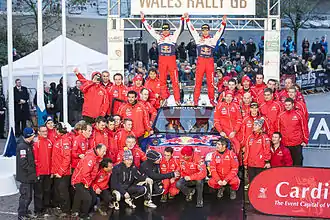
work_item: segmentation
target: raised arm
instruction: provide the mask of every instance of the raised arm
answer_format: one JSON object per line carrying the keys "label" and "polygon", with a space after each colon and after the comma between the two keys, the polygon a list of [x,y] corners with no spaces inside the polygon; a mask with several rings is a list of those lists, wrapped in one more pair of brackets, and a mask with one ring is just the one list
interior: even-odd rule
{"label": "raised arm", "polygon": [[179,28],[175,31],[173,35],[175,42],[176,42],[183,31],[184,29],[184,18],[183,15],[180,19],[180,23]]}
{"label": "raised arm", "polygon": [[226,25],[227,20],[227,16],[225,16],[227,15],[223,16],[221,25],[219,29],[216,33],[213,38],[213,44],[216,45],[218,41],[222,36],[224,32]]}
{"label": "raised arm", "polygon": [[185,18],[187,23],[188,29],[193,38],[194,38],[195,42],[198,42],[200,38],[199,34],[198,33],[194,27],[191,21],[190,20],[188,13],[186,13],[184,14],[184,18]]}
{"label": "raised arm", "polygon": [[152,37],[156,39],[157,43],[160,39],[162,37],[157,33],[156,32],[154,29],[146,20],[143,12],[139,13],[141,14],[141,21],[143,24],[147,32],[149,32],[149,33]]}

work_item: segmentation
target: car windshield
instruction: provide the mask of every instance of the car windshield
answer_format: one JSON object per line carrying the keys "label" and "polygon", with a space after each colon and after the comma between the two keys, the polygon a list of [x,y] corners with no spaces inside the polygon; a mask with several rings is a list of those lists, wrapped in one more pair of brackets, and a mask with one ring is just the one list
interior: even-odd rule
{"label": "car windshield", "polygon": [[168,107],[160,109],[156,121],[154,124],[154,128],[157,133],[202,133],[213,134],[217,133],[213,126],[214,125],[213,120],[213,107]]}

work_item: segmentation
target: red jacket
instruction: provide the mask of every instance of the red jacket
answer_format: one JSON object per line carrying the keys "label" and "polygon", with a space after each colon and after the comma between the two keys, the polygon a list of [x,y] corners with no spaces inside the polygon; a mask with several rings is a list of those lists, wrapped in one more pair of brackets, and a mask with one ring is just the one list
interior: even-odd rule
{"label": "red jacket", "polygon": [[[131,150],[133,155],[133,161],[134,165],[138,168],[140,168],[141,162],[142,160],[142,162],[147,160],[146,154],[137,146],[139,145],[135,145]],[[116,165],[122,162],[123,160],[124,149],[121,149],[118,154],[117,159]]]}
{"label": "red jacket", "polygon": [[98,189],[102,190],[101,191],[105,190],[109,188],[109,183],[110,177],[112,173],[113,172],[107,172],[102,168],[100,168],[96,176],[96,177],[92,183],[92,187],[95,192]]}
{"label": "red jacket", "polygon": [[111,154],[109,146],[109,142],[108,133],[106,129],[102,130],[102,131],[98,129],[94,126],[93,127],[93,131],[91,136],[89,140],[89,142],[90,148],[94,148],[99,144],[101,143],[105,145],[107,150],[105,157],[110,157]]}
{"label": "red jacket", "polygon": [[245,93],[250,93],[253,101],[254,100],[256,99],[256,95],[255,90],[254,91],[251,87],[248,89],[247,90],[242,87],[242,88],[237,91],[237,93],[239,93],[241,97],[243,97]]}
{"label": "red jacket", "polygon": [[144,101],[142,100],[140,101],[142,105],[144,105],[146,109],[149,114],[150,121],[154,122],[155,119],[157,115],[157,111],[155,107],[148,101]]}
{"label": "red jacket", "polygon": [[108,113],[109,113],[112,115],[117,114],[120,106],[127,101],[127,94],[129,90],[125,85],[122,85],[118,86],[114,84],[108,91],[109,98],[110,102],[110,109]]}
{"label": "red jacket", "polygon": [[68,133],[68,137],[70,140],[71,141],[71,145],[72,145],[74,140],[78,135],[79,137],[79,133],[75,130],[73,129],[72,131]]}
{"label": "red jacket", "polygon": [[[285,102],[285,99],[288,98],[289,98],[288,91],[285,89],[281,90],[279,93],[279,98],[281,99],[278,99],[282,102]],[[304,97],[301,92],[297,91],[296,94],[296,99],[297,101],[301,101],[305,103],[305,101]]]}
{"label": "red jacket", "polygon": [[67,176],[71,174],[70,166],[71,162],[71,143],[67,133],[66,135],[58,136],[53,146],[52,155],[52,162],[51,173],[54,174],[58,174],[61,176]]}
{"label": "red jacket", "polygon": [[139,102],[138,102],[134,105],[127,103],[123,104],[119,109],[118,113],[123,119],[128,118],[132,119],[133,123],[133,127],[132,130],[137,137],[144,135],[145,131],[149,131],[151,130],[149,114],[143,104]]}
{"label": "red jacket", "polygon": [[77,73],[76,76],[81,83],[83,84],[88,81],[81,73]]}
{"label": "red jacket", "polygon": [[180,169],[180,162],[179,160],[172,157],[168,162],[164,157],[163,157],[160,163],[160,171],[163,175],[164,174],[172,172],[179,171]]}
{"label": "red jacket", "polygon": [[131,132],[125,130],[124,128],[121,128],[116,132],[115,137],[115,141],[117,145],[118,151],[122,150],[125,146],[126,144],[126,140],[127,136],[132,135],[136,137],[136,136],[133,131],[129,131]]}
{"label": "red jacket", "polygon": [[249,115],[250,113],[250,104],[247,105],[243,103],[241,106],[241,110],[242,118],[243,118]]}
{"label": "red jacket", "polygon": [[255,98],[259,99],[257,98],[262,95],[263,96],[264,89],[268,87],[267,86],[264,82],[263,84],[257,84],[253,86],[251,86],[251,91],[252,89],[255,96]]}
{"label": "red jacket", "polygon": [[272,100],[270,101],[264,102],[260,107],[259,109],[260,113],[268,118],[270,122],[271,126],[271,130],[274,130],[275,128],[275,124],[279,114],[283,111],[283,107],[282,106],[279,102]]}
{"label": "red jacket", "polygon": [[290,111],[285,111],[280,114],[277,121],[276,128],[277,131],[281,132],[282,136],[282,142],[284,146],[295,146],[299,145],[303,142],[307,144],[308,144],[309,136],[309,132],[307,122],[298,110],[292,110]]}
{"label": "red jacket", "polygon": [[99,116],[105,116],[109,108],[109,101],[106,89],[100,84],[97,84],[91,81],[87,81],[86,83],[82,84],[81,89],[84,95],[84,102],[82,111],[82,115],[90,117],[95,118]]}
{"label": "red jacket", "polygon": [[49,129],[47,128],[48,133],[47,136],[50,141],[54,144],[56,139],[56,130],[54,129]]}
{"label": "red jacket", "polygon": [[33,149],[35,161],[36,169],[36,174],[37,176],[44,175],[49,175],[51,174],[52,156],[52,151],[53,145],[51,141],[47,138],[44,138],[40,136],[38,136],[38,141],[33,144]]}
{"label": "red jacket", "polygon": [[293,165],[293,161],[291,155],[290,150],[284,146],[280,145],[275,151],[275,147],[271,147],[271,167],[276,167],[291,166]]}
{"label": "red jacket", "polygon": [[[256,100],[259,105],[260,105],[265,102],[264,97],[264,93],[260,93],[257,97]],[[273,99],[274,101],[278,101],[278,103],[280,99],[279,94],[279,93],[276,89],[275,92],[273,94]]]}
{"label": "red jacket", "polygon": [[188,161],[183,159],[184,158],[180,158],[180,168],[181,178],[188,176],[190,177],[191,181],[197,180],[201,180],[205,178],[207,174],[206,166],[204,161],[203,161],[199,155],[195,154],[194,154],[192,158]]}
{"label": "red jacket", "polygon": [[307,122],[309,118],[309,114],[307,108],[306,103],[305,103],[302,101],[295,101],[294,104],[295,109],[299,111],[300,111],[300,112],[302,116],[303,118],[304,116],[304,118]]}
{"label": "red jacket", "polygon": [[270,140],[268,136],[269,135],[263,134],[252,133],[246,140],[245,148],[244,161],[244,165],[247,166],[251,167],[264,168],[266,162],[270,162],[271,158],[270,145]]}
{"label": "red jacket", "polygon": [[238,159],[236,155],[232,150],[226,149],[227,150],[223,153],[216,151],[212,154],[212,157],[210,163],[210,170],[212,178],[214,178],[216,182],[220,181],[220,180],[228,182],[237,176],[239,164]]}
{"label": "red jacket", "polygon": [[271,131],[271,130],[270,122],[269,121],[265,116],[261,116],[259,115],[255,117],[253,117],[250,115],[249,115],[245,117],[242,122],[242,126],[240,132],[241,138],[239,139],[241,142],[241,144],[245,144],[247,139],[253,132],[254,121],[262,118],[264,119],[264,123],[262,129],[263,127],[263,132],[269,135],[270,133],[271,132],[273,133],[275,131]]}
{"label": "red jacket", "polygon": [[88,187],[89,188],[96,177],[99,167],[99,162],[101,158],[97,155],[95,149],[90,149],[86,154],[84,158],[80,160],[78,164],[76,169],[75,169],[71,179],[71,183],[74,187],[75,184],[82,183],[83,185],[87,185]]}
{"label": "red jacket", "polygon": [[225,133],[229,133],[234,131],[238,132],[240,129],[242,121],[242,118],[241,113],[239,107],[236,103],[233,103],[219,102],[215,109],[214,114],[214,125],[218,132],[224,131]]}
{"label": "red jacket", "polygon": [[86,138],[81,134],[77,136],[73,139],[72,146],[72,151],[71,166],[72,168],[76,168],[78,163],[81,159],[80,160],[79,155],[83,154],[84,156],[86,153],[90,148],[88,139]]}
{"label": "red jacket", "polygon": [[[160,95],[161,93],[160,82],[158,78],[152,79],[148,78],[145,83],[145,88],[147,88],[153,94],[149,98],[151,102],[156,109],[159,109],[160,107],[160,102],[161,98]],[[156,95],[158,95],[158,98],[156,98]]]}
{"label": "red jacket", "polygon": [[115,132],[108,129],[106,129],[106,131],[108,135],[109,153],[110,151],[110,159],[112,159],[113,163],[115,163],[117,159],[118,149],[117,142],[116,144],[115,137]]}
{"label": "red jacket", "polygon": [[[234,92],[235,96],[234,94],[233,99],[232,103],[233,102],[239,105],[242,104],[242,98],[243,98],[242,94],[236,91]],[[229,91],[227,90],[224,91],[220,94],[219,99],[220,102],[223,101],[223,103],[226,95],[226,91]]]}

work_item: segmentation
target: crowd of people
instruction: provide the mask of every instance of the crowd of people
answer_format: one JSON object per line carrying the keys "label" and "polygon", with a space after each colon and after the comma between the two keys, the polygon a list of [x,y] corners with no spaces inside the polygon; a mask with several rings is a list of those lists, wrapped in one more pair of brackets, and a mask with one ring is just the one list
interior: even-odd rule
{"label": "crowd of people", "polygon": [[[61,217],[69,216],[89,220],[94,209],[106,216],[108,208],[119,210],[121,199],[131,208],[136,208],[134,201],[143,196],[145,207],[156,208],[153,197],[161,195],[161,202],[174,199],[180,192],[185,196],[187,202],[191,202],[195,193],[197,196],[197,208],[203,207],[203,189],[205,184],[216,190],[218,199],[223,198],[225,186],[230,186],[230,198],[235,200],[243,176],[240,171],[246,170],[248,174],[248,182],[265,169],[281,166],[303,166],[302,148],[308,144],[309,134],[307,125],[308,113],[304,98],[292,80],[286,79],[285,88],[281,89],[277,79],[270,79],[265,83],[262,71],[252,72],[255,65],[262,68],[261,64],[256,63],[252,55],[243,56],[232,53],[239,60],[227,61],[223,57],[218,61],[230,66],[229,71],[223,71],[219,64],[214,74],[214,63],[213,51],[226,26],[226,17],[224,17],[220,28],[212,38],[209,34],[210,27],[206,24],[201,27],[203,35],[199,36],[189,19],[189,14],[184,14],[181,19],[181,27],[171,36],[168,23],[163,25],[161,34],[156,33],[141,14],[144,26],[156,39],[159,52],[158,61],[158,69],[150,68],[147,74],[136,74],[132,80],[133,84],[129,87],[125,85],[122,73],[114,74],[111,83],[109,71],[93,72],[91,80],[87,79],[77,69],[73,70],[77,77],[76,87],[72,91],[69,105],[78,105],[72,109],[74,129],[58,118],[56,123],[51,110],[54,105],[45,99],[47,109],[52,116],[45,118],[45,124],[38,127],[37,138],[34,130],[21,124],[20,130],[22,135],[19,140],[16,153],[17,161],[17,180],[21,183],[18,213],[21,220],[37,216],[54,215]],[[216,142],[210,163],[206,166],[205,155],[201,155],[190,146],[182,147],[179,158],[173,158],[173,148],[168,147],[162,152],[151,150],[144,152],[140,146],[144,138],[154,134],[152,125],[157,115],[157,110],[166,105],[166,101],[170,94],[166,81],[169,72],[176,105],[181,106],[179,79],[176,60],[175,45],[185,23],[195,40],[197,52],[197,70],[195,76],[194,106],[198,105],[201,87],[205,73],[210,102],[214,107],[214,126],[220,135]],[[20,80],[16,80],[15,111],[24,111],[29,98],[24,96],[26,88],[21,85]],[[27,210],[34,196],[34,214]],[[236,70],[239,66],[245,70],[237,74]]]}

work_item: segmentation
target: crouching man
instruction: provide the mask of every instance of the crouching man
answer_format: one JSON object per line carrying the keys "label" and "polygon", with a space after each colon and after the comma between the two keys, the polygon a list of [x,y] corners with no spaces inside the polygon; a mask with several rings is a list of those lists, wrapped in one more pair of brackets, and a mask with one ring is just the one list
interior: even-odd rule
{"label": "crouching man", "polygon": [[[130,208],[136,208],[132,200],[144,196],[147,198],[151,198],[150,189],[153,183],[152,179],[148,178],[144,175],[140,173],[140,172],[133,164],[133,156],[131,150],[125,150],[123,154],[123,161],[114,167],[111,178],[111,187],[114,191],[113,192],[115,199],[114,206],[116,210],[119,210],[119,202],[123,197],[126,203],[128,204]],[[146,199],[145,203],[150,207],[155,205],[147,199]]]}
{"label": "crouching man", "polygon": [[240,181],[238,177],[238,171],[239,163],[236,154],[231,150],[227,148],[228,143],[224,138],[220,138],[216,144],[216,150],[213,154],[210,162],[210,166],[211,178],[208,183],[209,186],[214,189],[218,189],[217,197],[222,199],[226,184],[229,185],[231,189],[230,192],[230,199],[234,200],[236,197],[236,191],[239,189]]}
{"label": "crouching man", "polygon": [[203,160],[196,154],[195,155],[192,146],[184,146],[181,151],[180,168],[181,178],[176,185],[179,190],[186,196],[186,201],[188,202],[192,201],[192,198],[197,190],[197,203],[196,208],[203,208],[203,188],[204,180],[207,174],[206,166]]}
{"label": "crouching man", "polygon": [[[159,166],[162,157],[160,153],[153,150],[151,150],[147,152],[147,161],[143,162],[140,169],[142,173],[153,180],[153,184],[151,190],[151,196],[156,196],[161,195],[165,192],[162,182],[162,180],[175,178],[178,178],[181,174],[177,171],[164,174],[160,173],[160,164]],[[151,198],[150,197],[148,201],[145,202],[151,202]],[[146,204],[145,205],[149,207],[149,206],[150,205]],[[151,208],[157,208],[155,207],[157,206],[153,207]]]}

